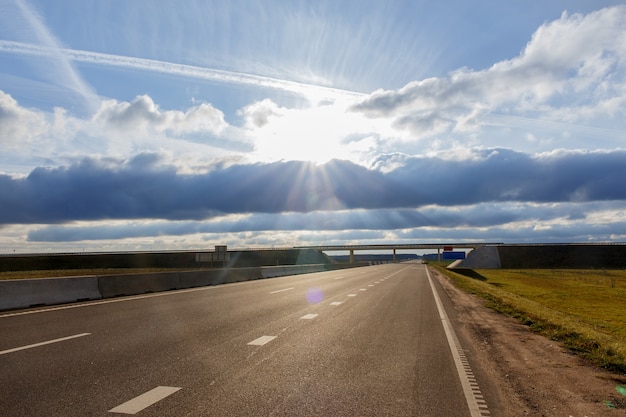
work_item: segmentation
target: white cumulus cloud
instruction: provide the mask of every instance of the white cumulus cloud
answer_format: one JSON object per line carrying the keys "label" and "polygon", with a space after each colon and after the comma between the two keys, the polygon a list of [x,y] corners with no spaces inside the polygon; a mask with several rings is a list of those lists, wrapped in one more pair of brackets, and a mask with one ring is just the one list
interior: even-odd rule
{"label": "white cumulus cloud", "polygon": [[46,132],[48,125],[42,113],[34,110],[26,109],[20,106],[16,100],[8,94],[0,90],[0,143],[4,149],[27,146],[36,138]]}
{"label": "white cumulus cloud", "polygon": [[500,113],[540,119],[548,119],[575,123],[592,122],[596,118],[612,118],[616,120],[626,114],[626,30],[626,5],[601,10],[585,15],[564,13],[560,19],[543,25],[535,33],[526,47],[518,57],[497,63],[485,70],[461,69],[444,78],[432,78],[412,82],[397,90],[376,91],[352,109],[373,118],[391,118],[397,127],[408,129],[419,138],[476,130],[484,126],[488,113]]}
{"label": "white cumulus cloud", "polygon": [[121,102],[114,99],[103,100],[100,107],[92,118],[95,122],[100,123],[103,127],[130,133],[140,134],[144,133],[148,134],[169,132],[175,134],[181,134],[203,132],[217,134],[223,131],[227,126],[223,112],[204,102],[185,111],[175,110],[161,110],[147,94],[136,97],[132,102]]}

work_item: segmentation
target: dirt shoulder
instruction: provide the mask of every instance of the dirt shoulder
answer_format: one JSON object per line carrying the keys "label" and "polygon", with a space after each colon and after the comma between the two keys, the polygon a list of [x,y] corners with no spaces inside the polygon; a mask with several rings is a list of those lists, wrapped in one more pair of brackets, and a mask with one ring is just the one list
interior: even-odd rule
{"label": "dirt shoulder", "polygon": [[429,267],[431,273],[440,283],[454,304],[461,325],[458,330],[463,338],[471,342],[475,362],[480,365],[481,371],[493,381],[491,399],[497,399],[497,404],[490,405],[491,416],[510,417],[528,416],[555,417],[589,417],[626,415],[626,397],[615,390],[619,385],[626,386],[626,375],[616,375],[590,365],[564,348],[558,343],[536,334],[516,320],[485,307],[482,299],[458,289],[449,278]]}

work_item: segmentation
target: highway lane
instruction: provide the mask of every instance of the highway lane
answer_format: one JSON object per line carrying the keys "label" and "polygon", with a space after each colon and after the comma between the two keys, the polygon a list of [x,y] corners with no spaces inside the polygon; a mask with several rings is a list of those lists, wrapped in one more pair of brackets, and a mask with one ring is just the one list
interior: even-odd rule
{"label": "highway lane", "polygon": [[[355,416],[464,416],[489,415],[484,405],[479,413],[470,411],[479,395],[469,395],[448,340],[424,265],[407,263],[312,274],[110,300],[16,314],[0,314],[0,401],[8,416],[138,415],[143,416],[284,416]],[[445,304],[445,293],[438,291]]]}

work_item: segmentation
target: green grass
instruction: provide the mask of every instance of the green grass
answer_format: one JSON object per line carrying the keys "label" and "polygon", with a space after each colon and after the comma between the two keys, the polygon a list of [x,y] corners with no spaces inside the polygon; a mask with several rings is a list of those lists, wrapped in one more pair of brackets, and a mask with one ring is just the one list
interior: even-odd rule
{"label": "green grass", "polygon": [[438,269],[451,278],[457,286],[486,300],[488,306],[498,311],[517,318],[533,330],[554,340],[562,342],[566,347],[599,366],[620,373],[626,373],[626,271],[578,270],[506,270],[502,269],[476,270],[469,277],[438,267]]}

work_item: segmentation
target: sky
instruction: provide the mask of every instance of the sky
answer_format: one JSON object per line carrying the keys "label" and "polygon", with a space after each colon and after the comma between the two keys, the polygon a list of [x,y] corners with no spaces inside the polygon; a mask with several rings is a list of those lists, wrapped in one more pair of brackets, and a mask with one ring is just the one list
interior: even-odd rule
{"label": "sky", "polygon": [[133,0],[0,0],[0,253],[211,249],[216,245],[243,248],[352,244],[479,242],[527,243],[626,242],[626,2],[603,0],[482,1],[254,0]]}

